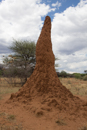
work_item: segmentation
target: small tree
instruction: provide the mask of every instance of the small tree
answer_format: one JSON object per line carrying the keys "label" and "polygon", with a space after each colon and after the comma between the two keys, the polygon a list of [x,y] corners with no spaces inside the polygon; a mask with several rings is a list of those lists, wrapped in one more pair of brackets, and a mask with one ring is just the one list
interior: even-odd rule
{"label": "small tree", "polygon": [[13,52],[13,54],[8,56],[9,57],[5,57],[3,61],[5,65],[8,69],[5,70],[5,75],[15,77],[13,76],[23,77],[25,79],[24,83],[26,82],[27,78],[28,77],[30,76],[34,69],[34,67],[36,63],[36,55],[35,57],[36,46],[34,41],[17,41],[15,39],[11,47],[9,47]]}
{"label": "small tree", "polygon": [[60,75],[62,76],[60,77],[67,77],[67,73],[65,71],[61,71]]}
{"label": "small tree", "polygon": [[87,70],[84,70],[84,73],[87,74]]}
{"label": "small tree", "polygon": [[87,81],[87,76],[86,74],[83,78],[84,81]]}
{"label": "small tree", "polygon": [[74,77],[78,79],[81,79],[81,74],[79,73],[73,73]]}

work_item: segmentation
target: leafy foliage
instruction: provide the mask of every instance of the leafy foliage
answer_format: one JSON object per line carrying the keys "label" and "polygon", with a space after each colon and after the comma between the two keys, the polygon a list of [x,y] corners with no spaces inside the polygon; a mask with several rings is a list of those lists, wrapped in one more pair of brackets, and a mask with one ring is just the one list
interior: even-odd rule
{"label": "leafy foliage", "polygon": [[31,63],[34,63],[35,61],[35,53],[36,47],[35,42],[31,41],[17,41],[15,40],[10,48],[14,53],[13,55],[9,55],[9,57],[7,57],[4,59],[4,63],[7,64],[12,65],[10,64],[14,65],[19,66],[24,66],[26,68],[27,65]]}
{"label": "leafy foliage", "polygon": [[63,77],[67,77],[67,73],[65,71],[61,71],[61,73],[60,73]]}
{"label": "leafy foliage", "polygon": [[4,68],[6,68],[4,72],[4,75],[9,77],[13,77],[17,76],[21,78],[25,78],[25,83],[27,79],[27,77],[29,77],[30,76],[34,69],[36,62],[36,58],[35,54],[36,48],[35,42],[31,41],[17,41],[15,40],[10,48],[13,52],[13,54],[8,56],[9,57],[5,57],[3,61],[6,67]]}
{"label": "leafy foliage", "polygon": [[87,70],[83,70],[85,71],[83,72],[87,74]]}
{"label": "leafy foliage", "polygon": [[79,73],[73,73],[74,77],[78,79],[81,79],[81,74]]}
{"label": "leafy foliage", "polygon": [[83,78],[84,81],[87,81],[87,76],[86,74]]}

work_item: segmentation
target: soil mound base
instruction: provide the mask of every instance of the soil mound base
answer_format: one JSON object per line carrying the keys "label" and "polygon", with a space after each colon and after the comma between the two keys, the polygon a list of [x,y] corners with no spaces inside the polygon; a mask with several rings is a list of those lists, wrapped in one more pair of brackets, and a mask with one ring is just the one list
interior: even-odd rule
{"label": "soil mound base", "polygon": [[[51,20],[49,16],[47,16],[44,23],[41,33],[36,45],[36,64],[35,69],[33,73],[22,88],[16,93],[15,94],[11,94],[11,96],[8,102],[21,102],[27,105],[31,104],[33,111],[35,111],[37,114],[42,115],[44,113],[42,109],[47,110],[45,111],[50,111],[55,109],[59,112],[66,112],[72,114],[77,115],[81,114],[80,110],[84,110],[84,117],[87,117],[87,104],[85,101],[84,103],[77,97],[73,96],[73,94],[67,89],[63,86],[59,80],[54,67],[55,58],[52,50],[51,35]],[[35,103],[36,101],[36,104],[33,104],[33,102]],[[36,110],[40,109],[39,110],[39,111]],[[51,108],[53,109],[50,109]]]}

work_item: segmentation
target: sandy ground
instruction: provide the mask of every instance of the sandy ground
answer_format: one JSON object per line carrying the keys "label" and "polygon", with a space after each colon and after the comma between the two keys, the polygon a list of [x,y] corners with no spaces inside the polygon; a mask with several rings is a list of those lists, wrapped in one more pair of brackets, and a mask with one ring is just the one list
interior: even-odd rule
{"label": "sandy ground", "polygon": [[[57,112],[56,108],[48,107],[42,107],[42,111],[40,110],[39,110],[41,104],[37,104],[39,103],[35,101],[35,102],[33,101],[31,105],[31,103],[26,105],[22,103],[15,102],[8,104],[10,103],[6,103],[10,96],[10,94],[6,94],[8,95],[4,95],[2,99],[0,101],[0,129],[2,126],[2,129],[0,130],[20,130],[18,129],[25,130],[85,130],[86,125],[87,127],[87,118],[79,117],[76,118],[74,115],[69,116],[71,115],[69,114],[64,112],[57,113]],[[15,117],[15,119],[10,119],[9,121],[8,115],[14,115]],[[80,98],[85,101],[87,101],[87,96],[81,96]],[[35,112],[35,110],[37,107],[38,109],[36,111],[38,112]],[[34,106],[38,106],[35,108]],[[83,127],[84,129],[82,129]]]}

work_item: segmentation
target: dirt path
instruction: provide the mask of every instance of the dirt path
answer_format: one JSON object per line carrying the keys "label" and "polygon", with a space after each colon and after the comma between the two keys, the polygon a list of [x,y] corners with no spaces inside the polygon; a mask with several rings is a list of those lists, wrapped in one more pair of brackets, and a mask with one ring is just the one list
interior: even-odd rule
{"label": "dirt path", "polygon": [[[34,113],[34,109],[35,109],[32,105],[32,104],[26,106],[25,104],[18,103],[14,103],[14,102],[9,104],[7,103],[6,102],[10,96],[10,94],[6,94],[8,95],[4,95],[2,99],[0,101],[0,129],[1,127],[3,128],[2,130],[20,130],[81,130],[81,128],[87,126],[87,120],[84,118],[82,118],[82,119],[78,117],[76,120],[74,116],[69,117],[71,116],[70,115],[63,113],[55,113],[57,112],[50,109],[52,108],[44,108],[47,109],[47,112],[43,113],[40,112]],[[81,97],[81,99],[87,101],[87,96],[85,97]],[[38,110],[37,111],[39,110],[39,104],[38,104],[35,102],[32,103],[38,106]]]}

